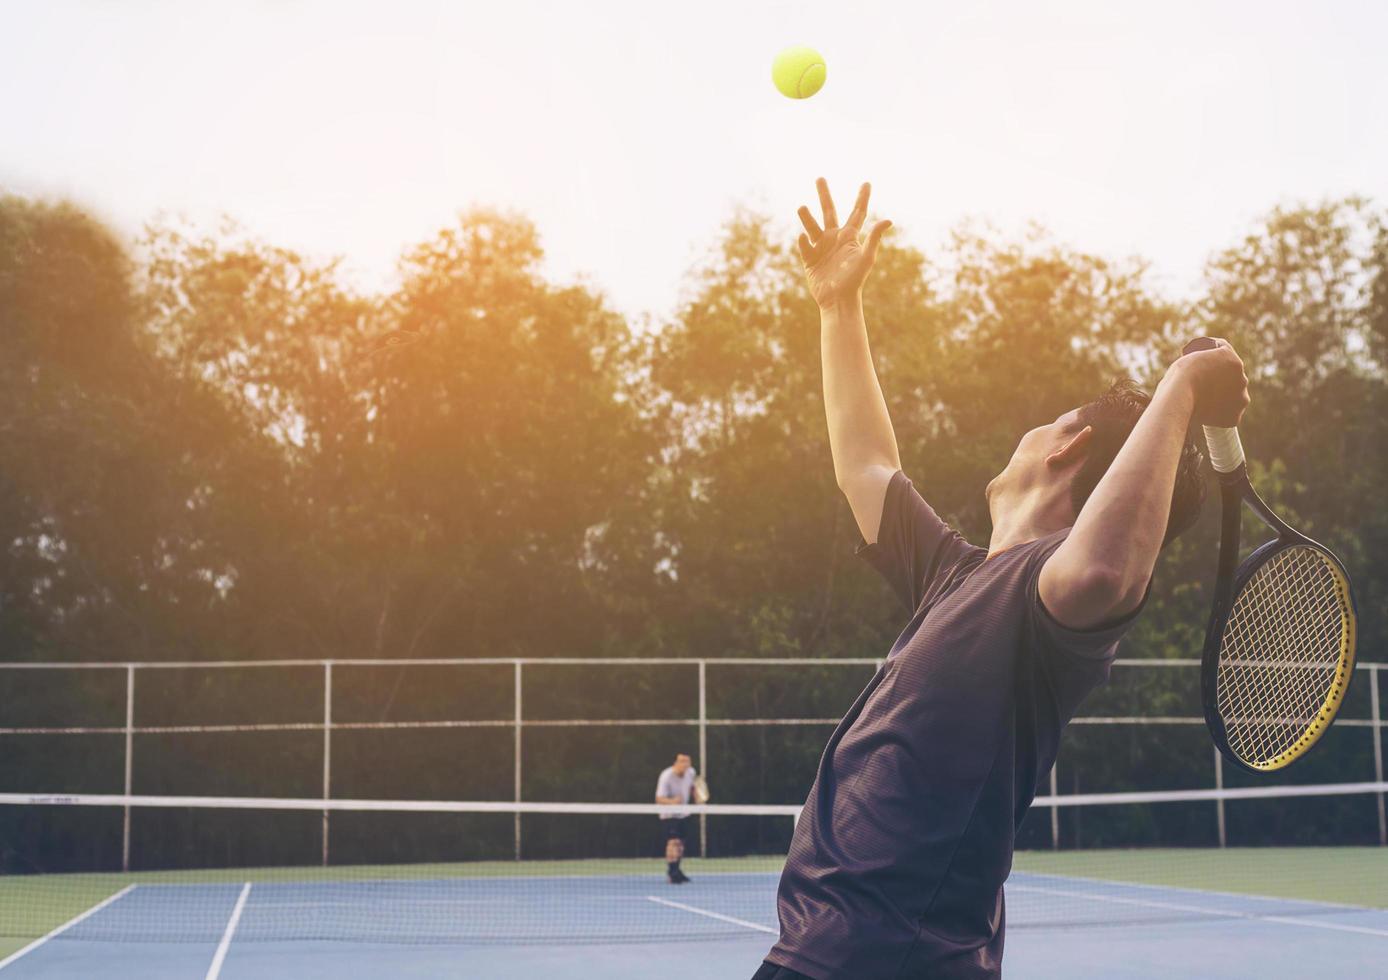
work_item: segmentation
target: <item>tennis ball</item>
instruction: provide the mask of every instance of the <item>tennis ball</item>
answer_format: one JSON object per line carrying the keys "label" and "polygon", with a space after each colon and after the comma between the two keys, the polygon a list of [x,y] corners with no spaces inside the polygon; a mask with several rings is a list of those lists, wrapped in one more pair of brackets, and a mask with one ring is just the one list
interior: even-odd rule
{"label": "tennis ball", "polygon": [[826,67],[823,57],[814,49],[804,46],[792,46],[781,51],[773,61],[772,78],[778,90],[785,96],[795,99],[809,98],[820,90],[826,80]]}

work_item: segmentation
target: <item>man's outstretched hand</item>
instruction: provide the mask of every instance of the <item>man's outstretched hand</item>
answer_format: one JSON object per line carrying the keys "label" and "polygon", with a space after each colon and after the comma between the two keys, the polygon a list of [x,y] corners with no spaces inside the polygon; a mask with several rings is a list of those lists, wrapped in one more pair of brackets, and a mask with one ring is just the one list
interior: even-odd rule
{"label": "man's outstretched hand", "polygon": [[823,216],[823,227],[816,221],[807,207],[802,206],[797,212],[806,231],[799,236],[798,243],[811,293],[821,309],[827,309],[857,296],[874,262],[882,234],[892,225],[889,220],[877,221],[863,243],[858,238],[865,220],[871,185],[863,183],[853,209],[845,223],[840,226],[826,180],[819,178],[816,183]]}

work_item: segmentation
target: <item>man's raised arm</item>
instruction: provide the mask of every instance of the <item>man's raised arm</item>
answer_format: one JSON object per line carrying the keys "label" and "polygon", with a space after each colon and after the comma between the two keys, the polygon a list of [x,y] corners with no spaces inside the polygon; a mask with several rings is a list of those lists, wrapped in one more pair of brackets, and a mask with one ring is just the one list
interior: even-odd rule
{"label": "man's raised arm", "polygon": [[865,541],[876,541],[887,487],[900,464],[896,439],[870,353],[862,301],[862,286],[874,261],[882,234],[890,225],[890,221],[877,221],[862,244],[857,240],[866,216],[870,185],[863,183],[853,210],[841,227],[825,179],[816,182],[823,215],[823,228],[804,206],[797,212],[805,229],[798,242],[811,292],[820,308],[823,385],[831,450],[837,485],[845,494]]}
{"label": "man's raised arm", "polygon": [[1175,483],[1188,427],[1193,420],[1208,425],[1235,426],[1249,402],[1242,363],[1231,346],[1221,340],[1215,349],[1185,355],[1172,364],[1129,436],[1078,515],[1070,534],[1044,565],[1038,581],[1039,597],[1049,613],[1064,626],[1076,629],[1090,628],[1126,615],[1140,606],[1165,537]]}

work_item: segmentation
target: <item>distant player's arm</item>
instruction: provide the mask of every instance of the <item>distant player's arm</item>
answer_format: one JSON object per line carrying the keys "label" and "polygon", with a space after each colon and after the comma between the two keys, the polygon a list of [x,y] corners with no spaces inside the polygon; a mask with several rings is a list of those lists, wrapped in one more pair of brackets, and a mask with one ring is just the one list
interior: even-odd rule
{"label": "distant player's arm", "polygon": [[836,481],[846,496],[865,542],[876,541],[888,484],[900,465],[897,441],[871,357],[862,302],[862,286],[873,263],[881,236],[891,222],[876,222],[863,244],[857,238],[866,216],[870,187],[864,183],[849,219],[840,227],[826,182],[816,181],[825,225],[821,227],[804,206],[798,212],[805,229],[798,242],[811,291],[820,307],[823,384],[829,436]]}
{"label": "distant player's arm", "polygon": [[658,781],[655,793],[655,803],[663,805],[676,805],[682,802],[677,796],[667,795],[662,795],[671,793],[672,788],[668,783],[666,779],[662,776]]}
{"label": "distant player's arm", "polygon": [[1088,629],[1132,612],[1141,604],[1165,536],[1174,486],[1188,428],[1197,409],[1199,377],[1206,369],[1243,371],[1241,363],[1226,344],[1228,364],[1193,364],[1188,357],[1179,359],[1170,368],[1125,443],[1080,512],[1069,535],[1042,568],[1038,583],[1039,596],[1047,611],[1064,626],[1076,629]]}

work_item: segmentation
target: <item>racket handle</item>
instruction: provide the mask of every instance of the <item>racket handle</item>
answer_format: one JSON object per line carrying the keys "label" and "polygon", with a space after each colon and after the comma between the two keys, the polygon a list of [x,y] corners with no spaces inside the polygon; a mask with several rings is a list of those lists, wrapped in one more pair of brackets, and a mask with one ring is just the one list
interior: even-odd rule
{"label": "racket handle", "polygon": [[1227,428],[1203,426],[1211,463],[1216,472],[1222,474],[1232,473],[1245,463],[1245,459],[1243,448],[1236,428]]}
{"label": "racket handle", "polygon": [[[1211,463],[1216,472],[1220,474],[1232,473],[1245,463],[1245,458],[1240,439],[1236,428],[1203,426]],[[1186,344],[1182,350],[1183,355],[1198,351],[1214,349],[1217,345],[1213,339],[1206,337],[1199,337]]]}

